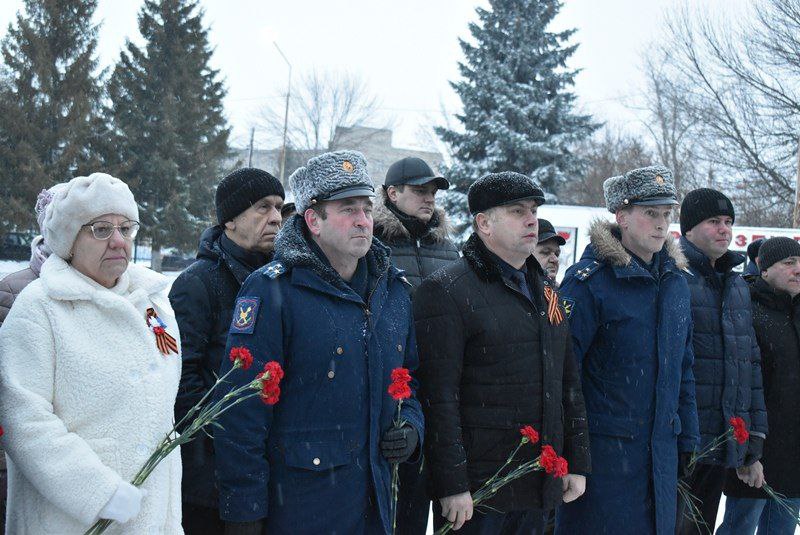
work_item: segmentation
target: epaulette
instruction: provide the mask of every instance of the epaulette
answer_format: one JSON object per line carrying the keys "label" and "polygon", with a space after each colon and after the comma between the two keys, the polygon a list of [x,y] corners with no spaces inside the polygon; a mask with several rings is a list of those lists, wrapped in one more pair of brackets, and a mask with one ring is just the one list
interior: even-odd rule
{"label": "epaulette", "polygon": [[410,282],[405,275],[405,270],[392,266],[393,270],[394,269],[398,279],[410,288],[413,286]]}
{"label": "epaulette", "polygon": [[597,261],[591,261],[590,263],[580,269],[576,270],[575,275],[576,278],[581,281],[585,281],[586,280],[603,266],[603,264]]}
{"label": "epaulette", "polygon": [[282,262],[277,260],[271,262],[265,266],[264,265],[263,271],[264,275],[271,279],[275,279],[284,273],[285,273],[286,269]]}

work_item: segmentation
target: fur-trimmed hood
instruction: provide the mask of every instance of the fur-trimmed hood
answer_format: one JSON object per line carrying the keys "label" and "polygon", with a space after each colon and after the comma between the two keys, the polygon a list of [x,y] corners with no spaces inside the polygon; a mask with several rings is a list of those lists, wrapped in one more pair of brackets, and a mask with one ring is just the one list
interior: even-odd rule
{"label": "fur-trimmed hood", "polygon": [[[305,236],[303,219],[299,214],[295,214],[282,227],[275,240],[275,260],[281,261],[287,270],[296,267],[308,267],[318,274],[322,279],[340,289],[344,282],[338,273],[324,260],[319,257],[312,249]],[[367,267],[369,274],[376,277],[387,271],[390,265],[390,250],[377,239],[373,237],[371,246],[366,255]]]}
{"label": "fur-trimmed hood", "polygon": [[[389,243],[399,240],[411,240],[411,235],[396,215],[382,202],[376,205],[373,216],[376,233]],[[451,231],[446,212],[441,207],[435,207],[435,213],[439,222],[437,226],[431,229],[425,237],[436,243],[440,243],[446,241],[449,237]]]}
{"label": "fur-trimmed hood", "polygon": [[[604,220],[596,220],[590,225],[589,236],[596,256],[598,260],[615,267],[626,267],[631,263],[632,257],[620,242],[620,229],[617,224]],[[688,266],[688,262],[677,241],[669,236],[662,249],[675,263],[677,270],[685,270]]]}

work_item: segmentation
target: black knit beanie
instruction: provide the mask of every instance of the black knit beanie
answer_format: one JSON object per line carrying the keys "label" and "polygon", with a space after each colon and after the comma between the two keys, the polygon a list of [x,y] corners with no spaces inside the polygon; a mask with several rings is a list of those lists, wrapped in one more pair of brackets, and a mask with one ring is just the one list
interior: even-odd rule
{"label": "black knit beanie", "polygon": [[730,199],[721,192],[710,188],[699,188],[690,192],[685,196],[680,209],[680,223],[681,233],[684,235],[690,230],[703,221],[712,217],[725,215],[730,216],[735,222],[735,211]]}
{"label": "black knit beanie", "polygon": [[800,243],[791,238],[785,237],[774,237],[764,241],[759,250],[758,256],[759,266],[759,270],[763,272],[776,263],[792,256],[796,256],[800,257]]}
{"label": "black knit beanie", "polygon": [[222,179],[217,188],[215,200],[218,223],[222,225],[236,217],[265,196],[275,195],[285,198],[284,188],[276,177],[263,170],[254,168],[241,168],[234,171]]}

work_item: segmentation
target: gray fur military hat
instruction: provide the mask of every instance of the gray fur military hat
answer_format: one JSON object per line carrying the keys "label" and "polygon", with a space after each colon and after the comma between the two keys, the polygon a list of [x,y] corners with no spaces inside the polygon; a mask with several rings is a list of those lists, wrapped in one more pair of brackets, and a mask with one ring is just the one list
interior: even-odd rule
{"label": "gray fur military hat", "polygon": [[617,176],[606,179],[603,184],[604,195],[607,209],[614,214],[618,209],[632,205],[675,205],[679,204],[671,170],[663,166],[657,165],[631,170],[621,176]]}
{"label": "gray fur military hat", "polygon": [[325,153],[310,159],[305,166],[298,169],[288,178],[295,198],[297,213],[301,215],[309,208],[318,202],[362,196],[375,196],[374,184],[367,171],[367,161],[360,152],[346,150]]}

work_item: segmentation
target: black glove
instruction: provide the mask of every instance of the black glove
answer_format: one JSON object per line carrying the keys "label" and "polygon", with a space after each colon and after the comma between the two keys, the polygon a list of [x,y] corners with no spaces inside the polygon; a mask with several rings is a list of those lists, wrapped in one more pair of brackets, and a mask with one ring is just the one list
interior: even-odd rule
{"label": "black glove", "polygon": [[694,466],[691,462],[693,456],[693,452],[679,452],[678,463],[678,479],[688,479],[692,474],[694,470]]}
{"label": "black glove", "polygon": [[419,441],[418,431],[412,426],[407,424],[399,428],[393,427],[386,431],[381,440],[380,446],[382,455],[391,463],[402,463],[409,459],[416,449]]}
{"label": "black glove", "polygon": [[751,434],[748,441],[747,451],[745,455],[743,466],[749,466],[762,458],[763,451],[764,439],[758,436],[755,436]]}
{"label": "black glove", "polygon": [[264,528],[264,520],[256,520],[258,521],[246,522],[226,522],[225,525],[224,535],[262,535]]}

